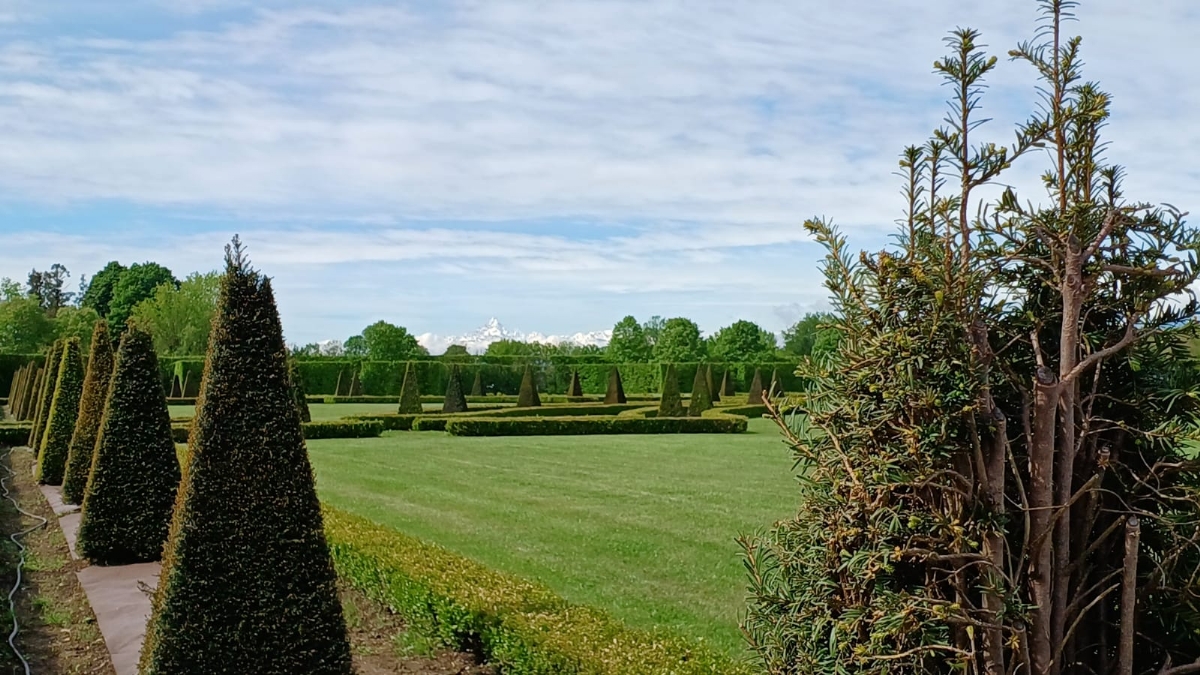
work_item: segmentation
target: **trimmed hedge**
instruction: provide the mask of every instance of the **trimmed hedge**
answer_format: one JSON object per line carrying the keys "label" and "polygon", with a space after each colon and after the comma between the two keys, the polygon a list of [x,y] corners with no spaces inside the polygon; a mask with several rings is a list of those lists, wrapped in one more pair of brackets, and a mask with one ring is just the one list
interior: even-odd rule
{"label": "trimmed hedge", "polygon": [[418,416],[412,421],[411,428],[412,431],[417,431],[440,432],[445,431],[447,421],[452,418],[448,416]]}
{"label": "trimmed hedge", "polygon": [[423,409],[417,381],[417,376],[410,363],[407,364],[401,390],[398,411],[399,414],[418,414],[424,411]]}
{"label": "trimmed hedge", "polygon": [[8,391],[11,386],[12,380],[15,375],[17,370],[26,365],[32,363],[36,364],[40,367],[45,365],[46,359],[46,354],[0,354],[0,391]]}
{"label": "trimmed hedge", "polygon": [[667,368],[664,378],[663,392],[657,412],[658,416],[669,417],[681,417],[685,415],[685,410],[682,404],[678,379],[674,366],[670,364]]}
{"label": "trimmed hedge", "polygon": [[652,434],[705,433],[741,433],[746,431],[748,419],[744,417],[728,415],[714,415],[706,417],[684,418],[592,417],[551,417],[497,418],[460,416],[447,421],[445,430],[453,436],[535,436],[560,435]]}
{"label": "trimmed hedge", "polygon": [[20,446],[27,442],[33,426],[32,422],[22,422],[18,423],[6,423],[0,424],[0,446]]}
{"label": "trimmed hedge", "polygon": [[767,413],[767,405],[747,405],[734,405],[714,408],[704,412],[703,416],[721,415],[722,414],[744,416],[750,418],[756,418],[761,417]]}
{"label": "trimmed hedge", "polygon": [[52,400],[60,366],[63,346],[62,340],[56,340],[50,349],[47,358],[44,376],[36,398],[36,413],[34,417],[34,424],[28,444],[38,456],[40,462],[40,450],[46,426],[46,420]]}
{"label": "trimmed hedge", "polygon": [[435,545],[429,544],[326,505],[323,509],[326,534],[338,575],[369,597],[401,616],[409,628],[450,648],[473,650],[508,675],[751,675],[750,667],[697,642],[663,632],[633,629],[598,609],[570,604],[546,588],[517,577],[498,572]]}
{"label": "trimmed hedge", "polygon": [[112,342],[106,321],[102,319],[95,324],[90,344],[90,350],[78,417],[68,452],[62,490],[63,502],[70,504],[82,504],[95,453],[96,443],[104,413],[115,360]]}
{"label": "trimmed hedge", "polygon": [[532,368],[527,365],[525,369],[520,389],[518,400],[518,407],[537,407],[542,405],[539,395],[537,386]]}
{"label": "trimmed hedge", "polygon": [[[377,419],[367,419],[355,420],[345,419],[336,421],[310,422],[302,424],[302,433],[305,440],[379,437],[386,428],[385,422]],[[190,423],[172,424],[172,437],[176,443],[187,443],[191,427]]]}
{"label": "trimmed hedge", "polygon": [[34,475],[41,484],[62,485],[67,459],[79,412],[80,400],[82,396],[85,376],[81,343],[77,336],[65,340],[52,401],[46,419],[46,425]]}
{"label": "trimmed hedge", "polygon": [[711,369],[698,369],[696,373],[687,411],[688,417],[697,417],[701,416],[703,412],[713,407],[713,400],[709,391],[709,383],[711,380]]}

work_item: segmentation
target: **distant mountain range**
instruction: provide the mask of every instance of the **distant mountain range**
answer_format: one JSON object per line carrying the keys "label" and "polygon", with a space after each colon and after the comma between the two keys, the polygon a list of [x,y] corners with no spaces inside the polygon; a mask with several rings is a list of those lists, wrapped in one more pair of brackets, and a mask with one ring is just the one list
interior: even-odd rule
{"label": "distant mountain range", "polygon": [[548,335],[537,332],[526,333],[505,328],[497,318],[493,317],[487,323],[475,330],[460,336],[442,336],[431,333],[417,335],[417,341],[434,355],[442,354],[450,344],[464,345],[471,354],[482,354],[491,343],[503,340],[604,347],[610,342],[612,330],[581,332],[570,335]]}

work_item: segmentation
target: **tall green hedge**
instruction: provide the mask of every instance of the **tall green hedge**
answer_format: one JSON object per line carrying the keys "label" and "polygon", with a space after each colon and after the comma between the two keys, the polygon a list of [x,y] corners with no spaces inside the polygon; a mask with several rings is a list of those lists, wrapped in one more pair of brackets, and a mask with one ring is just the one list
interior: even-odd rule
{"label": "tall green hedge", "polygon": [[34,452],[39,454],[46,425],[46,419],[51,404],[61,362],[61,357],[63,346],[62,341],[58,340],[52,345],[46,358],[47,365],[43,379],[37,395],[37,401],[33,427],[30,436],[29,445]]}
{"label": "tall green hedge", "polygon": [[226,253],[226,266],[210,337],[207,365],[191,434],[187,459],[141,655],[140,675],[205,675],[215,673],[253,673],[257,675],[349,675],[352,671],[349,643],[313,477],[287,372],[287,351],[270,281],[249,267],[237,238]]}
{"label": "tall green hedge", "polygon": [[70,444],[78,417],[85,376],[83,362],[81,340],[73,336],[64,343],[52,400],[46,419],[46,425],[38,457],[35,475],[40,484],[61,485]]}
{"label": "tall green hedge", "polygon": [[93,331],[78,418],[71,441],[67,459],[62,491],[63,501],[69,504],[82,504],[95,453],[96,441],[103,416],[114,366],[114,356],[107,321],[101,320],[96,323]]}
{"label": "tall green hedge", "polygon": [[11,385],[12,379],[20,368],[31,363],[43,368],[47,361],[46,356],[43,352],[42,354],[0,354],[0,392],[7,391]]}
{"label": "tall green hedge", "polygon": [[151,335],[132,324],[120,339],[83,497],[78,542],[80,555],[94,564],[117,565],[160,560],[162,555],[181,474],[175,449],[165,392],[158,377],[158,365]]}

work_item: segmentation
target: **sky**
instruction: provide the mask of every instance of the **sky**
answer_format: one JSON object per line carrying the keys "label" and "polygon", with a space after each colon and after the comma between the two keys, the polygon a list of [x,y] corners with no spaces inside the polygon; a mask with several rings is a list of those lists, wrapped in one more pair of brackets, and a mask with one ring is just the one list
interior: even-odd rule
{"label": "sky", "polygon": [[[380,318],[421,333],[462,334],[496,315],[510,328],[556,335],[609,328],[625,315],[693,318],[706,333],[743,318],[775,331],[828,304],[820,268],[824,250],[803,229],[805,219],[826,216],[846,232],[852,247],[873,250],[886,246],[903,207],[896,161],[904,146],[923,143],[943,120],[949,91],[931,70],[951,29],[971,26],[1000,61],[982,103],[991,122],[977,134],[1005,144],[1038,102],[1031,66],[1006,59],[1008,50],[1035,35],[1040,13],[1035,1],[898,0],[834,3],[755,0],[500,0],[283,2],[275,0],[0,0],[0,275],[23,280],[31,269],[62,263],[72,271],[72,286],[110,261],[163,263],[180,276],[221,267],[224,244],[238,232],[255,266],[273,279],[288,342],[344,339]],[[1126,195],[1133,200],[1195,208],[1200,200],[1200,68],[1200,4],[1192,0],[1083,0],[1066,31],[1083,36],[1084,75],[1114,96],[1106,157],[1127,167]],[[1027,200],[1044,199],[1035,177],[1048,167],[1046,156],[1033,154],[1009,176]]]}

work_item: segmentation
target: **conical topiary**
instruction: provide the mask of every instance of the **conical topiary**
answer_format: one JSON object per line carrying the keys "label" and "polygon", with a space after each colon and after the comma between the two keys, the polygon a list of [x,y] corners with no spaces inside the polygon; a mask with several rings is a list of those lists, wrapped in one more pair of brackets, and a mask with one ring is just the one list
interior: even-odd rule
{"label": "conical topiary", "polygon": [[673,364],[668,364],[663,380],[662,392],[657,417],[684,417],[685,413],[682,403],[677,373]]}
{"label": "conical topiary", "polygon": [[720,396],[719,389],[714,384],[714,374],[712,365],[708,365],[706,369],[706,381],[712,403],[716,403],[720,401]]}
{"label": "conical topiary", "polygon": [[768,395],[773,398],[783,395],[783,389],[781,381],[778,376],[778,372],[775,368],[772,372],[770,384],[768,391]]}
{"label": "conical topiary", "polygon": [[188,463],[181,482],[141,655],[140,675],[198,675],[214,673],[254,673],[258,675],[350,675],[352,668],[348,637],[308,455],[287,374],[287,351],[270,281],[250,268],[236,237],[226,252],[226,266],[211,332],[206,365],[189,444]]}
{"label": "conical topiary", "polygon": [[762,377],[761,371],[757,368],[754,373],[748,394],[748,403],[752,405],[759,405],[764,403]]}
{"label": "conical topiary", "polygon": [[170,413],[158,371],[158,362],[151,335],[133,324],[121,336],[105,402],[105,406],[85,487],[76,549],[82,557],[97,565],[117,565],[160,560],[181,475],[171,431]]}
{"label": "conical topiary", "polygon": [[32,419],[36,413],[36,404],[37,394],[40,390],[41,385],[44,378],[46,369],[43,367],[37,367],[32,376],[28,381],[22,395],[20,419],[27,421]]}
{"label": "conical topiary", "polygon": [[169,397],[172,398],[180,398],[183,396],[182,389],[182,384],[180,379],[180,375],[177,373],[172,377],[171,390]]}
{"label": "conical topiary", "polygon": [[351,397],[363,396],[363,389],[360,377],[360,368],[354,368],[347,395]]}
{"label": "conical topiary", "polygon": [[80,338],[68,338],[64,344],[52,401],[46,419],[46,427],[39,453],[35,476],[40,483],[51,485],[61,485],[71,441],[77,421],[85,376]]}
{"label": "conical topiary", "polygon": [[95,325],[91,339],[90,350],[78,417],[70,445],[63,482],[62,497],[67,504],[80,504],[83,500],[95,452],[97,437],[104,412],[114,365],[114,357],[107,322],[101,319]]}
{"label": "conical topiary", "polygon": [[533,373],[531,366],[527,364],[525,368],[519,392],[518,403],[518,407],[536,407],[541,406],[541,403]]}
{"label": "conical topiary", "polygon": [[307,396],[307,392],[302,375],[297,361],[293,358],[289,358],[288,363],[288,374],[292,392],[295,403],[302,422],[312,422],[311,413],[308,405]]}
{"label": "conical topiary", "polygon": [[424,411],[419,390],[418,375],[411,361],[406,366],[404,377],[402,385],[398,412],[401,414],[418,414]]}
{"label": "conical topiary", "polygon": [[[14,373],[7,399],[8,409],[8,414],[14,418],[18,418],[19,404],[19,398],[22,393],[22,384],[27,368],[26,366],[22,366]],[[0,419],[3,415],[3,411],[0,409]]]}
{"label": "conical topiary", "polygon": [[578,370],[573,370],[571,380],[567,391],[567,395],[573,397],[583,397],[583,392],[579,375]]}
{"label": "conical topiary", "polygon": [[471,391],[471,396],[476,397],[480,397],[484,396],[482,377],[482,369],[476,371]]}
{"label": "conical topiary", "polygon": [[613,367],[610,371],[605,399],[605,404],[622,404],[627,402],[620,374],[618,368]]}
{"label": "conical topiary", "polygon": [[185,373],[183,383],[183,398],[194,398],[198,395],[199,389],[199,375],[189,368]]}
{"label": "conical topiary", "polygon": [[47,356],[44,376],[36,396],[36,411],[29,441],[29,445],[37,454],[40,450],[42,438],[45,427],[46,418],[52,399],[61,360],[62,340],[54,342]]}
{"label": "conical topiary", "polygon": [[445,413],[458,413],[467,411],[467,402],[463,390],[460,371],[458,364],[453,364],[448,379],[442,412]]}
{"label": "conical topiary", "polygon": [[690,399],[687,414],[692,417],[699,417],[704,411],[713,408],[710,392],[708,386],[707,367],[701,366],[697,368]]}
{"label": "conical topiary", "polygon": [[25,404],[31,384],[36,379],[38,368],[31,363],[22,370],[19,388],[9,402],[10,411],[17,420],[23,420],[27,419],[27,414],[25,410]]}
{"label": "conical topiary", "polygon": [[736,394],[736,391],[734,387],[733,381],[730,377],[730,372],[727,368],[723,374],[719,389],[722,397],[732,396]]}
{"label": "conical topiary", "polygon": [[[337,397],[341,397],[347,395],[343,392],[349,387],[344,387],[343,380],[344,370],[339,370],[337,382],[336,382],[334,395]],[[348,385],[348,381],[346,384]]]}

